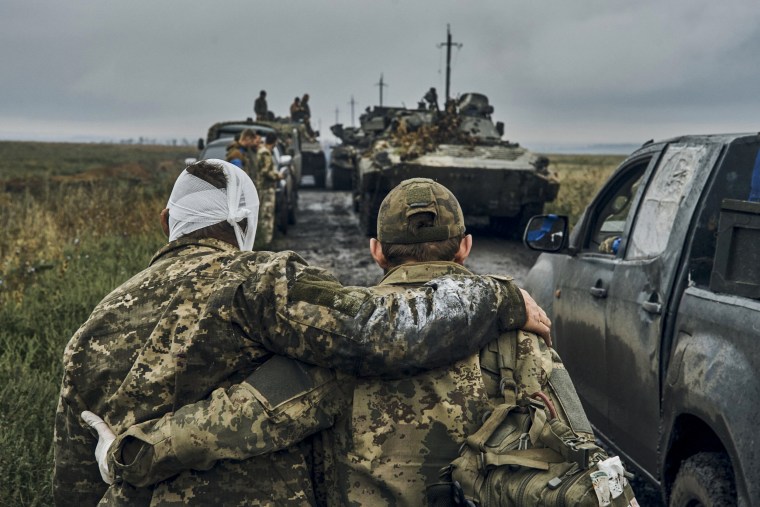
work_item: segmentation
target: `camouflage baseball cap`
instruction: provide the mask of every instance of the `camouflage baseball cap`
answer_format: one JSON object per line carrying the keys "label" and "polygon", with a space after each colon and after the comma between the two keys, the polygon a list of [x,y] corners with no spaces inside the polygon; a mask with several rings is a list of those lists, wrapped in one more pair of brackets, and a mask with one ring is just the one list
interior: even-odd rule
{"label": "camouflage baseball cap", "polygon": [[[390,191],[380,205],[377,221],[377,238],[381,243],[408,244],[441,241],[463,235],[465,231],[464,219],[461,208],[455,196],[444,186],[430,179],[424,178],[412,178],[404,181]],[[412,230],[409,226],[408,220],[412,216],[422,212],[434,214],[434,226]]]}

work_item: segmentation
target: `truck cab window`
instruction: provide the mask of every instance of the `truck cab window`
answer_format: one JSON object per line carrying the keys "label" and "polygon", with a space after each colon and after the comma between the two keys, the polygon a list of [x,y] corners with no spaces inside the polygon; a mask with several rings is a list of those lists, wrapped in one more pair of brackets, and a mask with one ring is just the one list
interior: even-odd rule
{"label": "truck cab window", "polygon": [[616,255],[620,246],[636,192],[640,181],[649,163],[649,158],[635,162],[629,169],[624,170],[617,183],[607,195],[602,197],[597,206],[600,211],[596,214],[597,220],[590,225],[586,243],[586,250],[603,254]]}

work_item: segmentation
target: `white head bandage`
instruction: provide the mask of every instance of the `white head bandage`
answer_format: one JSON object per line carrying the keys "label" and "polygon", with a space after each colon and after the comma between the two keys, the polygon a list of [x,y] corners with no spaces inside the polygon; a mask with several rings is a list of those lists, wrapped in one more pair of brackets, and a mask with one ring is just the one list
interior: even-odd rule
{"label": "white head bandage", "polygon": [[[240,168],[228,162],[216,158],[204,161],[222,168],[227,179],[227,188],[218,188],[184,170],[176,180],[167,205],[169,212],[169,240],[173,241],[191,232],[226,220],[234,228],[239,248],[243,250],[252,250],[258,220],[259,201],[256,189],[250,177]],[[244,233],[238,222],[247,218],[247,226]]]}

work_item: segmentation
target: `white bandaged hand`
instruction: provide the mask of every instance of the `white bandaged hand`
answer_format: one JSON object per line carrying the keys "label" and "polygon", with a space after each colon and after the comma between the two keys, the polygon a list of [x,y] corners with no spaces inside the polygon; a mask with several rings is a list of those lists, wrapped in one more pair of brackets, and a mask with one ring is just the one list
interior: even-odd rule
{"label": "white bandaged hand", "polygon": [[109,449],[111,445],[116,438],[115,434],[103,419],[90,411],[83,411],[81,414],[82,419],[92,428],[98,433],[98,442],[95,451],[95,457],[97,461],[102,479],[108,484],[113,484],[114,480],[113,472],[109,470],[107,458]]}

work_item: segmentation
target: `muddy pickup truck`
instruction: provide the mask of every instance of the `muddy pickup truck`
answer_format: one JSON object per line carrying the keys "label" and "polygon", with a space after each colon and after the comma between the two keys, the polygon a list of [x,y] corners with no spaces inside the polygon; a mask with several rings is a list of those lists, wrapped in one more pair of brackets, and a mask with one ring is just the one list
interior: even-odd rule
{"label": "muddy pickup truck", "polygon": [[526,287],[553,319],[555,344],[567,367],[598,435],[660,490],[664,503],[673,506],[760,505],[760,201],[760,134],[686,136],[643,145],[620,165],[595,197],[569,236],[567,218],[550,214],[532,218],[523,237],[528,247],[544,251],[526,278]]}

